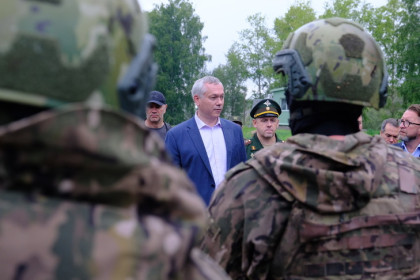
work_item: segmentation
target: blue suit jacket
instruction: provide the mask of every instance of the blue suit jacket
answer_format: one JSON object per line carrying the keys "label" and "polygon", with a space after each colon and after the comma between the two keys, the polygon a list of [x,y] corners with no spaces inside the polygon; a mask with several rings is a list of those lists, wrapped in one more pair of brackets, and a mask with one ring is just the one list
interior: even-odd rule
{"label": "blue suit jacket", "polygon": [[[208,205],[215,188],[215,182],[212,173],[208,157],[197,125],[194,117],[174,127],[168,131],[165,140],[165,145],[175,164],[182,168],[187,172],[188,176],[194,183],[199,194]],[[220,120],[226,145],[227,159],[227,170],[246,160],[246,154],[242,131],[239,125],[227,120],[221,118]]]}

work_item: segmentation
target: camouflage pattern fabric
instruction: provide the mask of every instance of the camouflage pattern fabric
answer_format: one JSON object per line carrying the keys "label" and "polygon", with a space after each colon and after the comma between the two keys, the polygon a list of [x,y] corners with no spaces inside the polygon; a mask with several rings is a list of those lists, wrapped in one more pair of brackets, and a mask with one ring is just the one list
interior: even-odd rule
{"label": "camouflage pattern fabric", "polygon": [[0,12],[0,100],[53,108],[69,102],[83,102],[95,92],[100,93],[106,103],[115,108],[120,108],[116,87],[118,81],[126,71],[135,55],[143,51],[142,47],[147,29],[147,20],[140,12],[138,5],[135,0],[76,0],[72,1],[44,0],[3,0]]}
{"label": "camouflage pattern fabric", "polygon": [[[298,100],[311,100],[347,103],[369,107],[380,108],[385,106],[387,77],[386,67],[382,51],[371,35],[364,31],[361,25],[343,18],[330,18],[317,20],[306,24],[290,34],[284,44],[283,49],[292,49],[297,51],[308,74],[312,86],[308,87],[302,96],[292,96]],[[273,63],[277,73],[277,69],[276,56]],[[289,89],[294,91],[290,85]]]}
{"label": "camouflage pattern fabric", "polygon": [[229,279],[221,268],[200,251],[196,246],[206,222],[206,208],[185,173],[172,165],[164,149],[164,145],[157,135],[148,131],[137,118],[106,109],[83,105],[71,105],[56,111],[49,111],[0,127],[0,263],[1,279]]}
{"label": "camouflage pattern fabric", "polygon": [[372,137],[360,132],[348,136],[342,141],[319,135],[301,134],[289,138],[286,142],[266,148],[255,154],[254,158],[230,170],[225,181],[219,186],[209,206],[211,222],[201,246],[221,264],[233,279],[390,279],[420,279],[420,161],[387,144],[378,136]]}

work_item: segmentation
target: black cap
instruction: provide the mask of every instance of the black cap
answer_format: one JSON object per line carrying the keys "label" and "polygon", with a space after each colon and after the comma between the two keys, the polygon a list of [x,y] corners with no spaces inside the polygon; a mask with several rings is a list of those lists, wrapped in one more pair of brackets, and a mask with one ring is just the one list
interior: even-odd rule
{"label": "black cap", "polygon": [[268,117],[278,117],[281,113],[281,109],[278,103],[272,99],[262,99],[262,100],[255,104],[250,113],[250,116],[255,119],[255,118]]}
{"label": "black cap", "polygon": [[166,104],[166,100],[164,96],[161,92],[157,91],[153,91],[149,93],[149,97],[147,103],[155,103],[161,106]]}
{"label": "black cap", "polygon": [[243,124],[239,117],[237,116],[233,116],[231,120],[233,122],[238,124],[242,126]]}

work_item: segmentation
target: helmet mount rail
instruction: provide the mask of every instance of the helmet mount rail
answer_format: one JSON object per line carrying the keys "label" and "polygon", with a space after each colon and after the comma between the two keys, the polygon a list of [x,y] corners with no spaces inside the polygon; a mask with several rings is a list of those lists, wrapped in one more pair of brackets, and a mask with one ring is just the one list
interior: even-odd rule
{"label": "helmet mount rail", "polygon": [[380,86],[379,93],[379,107],[381,108],[385,106],[387,98],[388,84],[388,73],[386,67],[384,67],[384,75]]}
{"label": "helmet mount rail", "polygon": [[153,87],[155,83],[155,77],[158,69],[157,65],[153,60],[152,52],[155,46],[155,40],[153,36],[147,33],[140,49],[128,68],[125,74],[120,80],[117,86],[118,93],[121,109],[142,118],[144,117],[145,113],[146,100],[149,92]]}
{"label": "helmet mount rail", "polygon": [[299,98],[303,97],[306,92],[312,85],[311,79],[307,72],[297,51],[293,49],[285,49],[278,52],[275,56],[273,60],[273,68],[276,73],[281,73],[288,76],[288,89],[291,95],[295,98]]}

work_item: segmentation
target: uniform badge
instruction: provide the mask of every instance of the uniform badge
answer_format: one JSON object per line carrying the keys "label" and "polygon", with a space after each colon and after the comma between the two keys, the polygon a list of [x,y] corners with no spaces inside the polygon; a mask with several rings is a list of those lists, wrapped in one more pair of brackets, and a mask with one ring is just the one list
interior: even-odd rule
{"label": "uniform badge", "polygon": [[270,106],[271,104],[269,100],[268,100],[264,103],[262,104],[265,104],[267,106],[266,109],[268,112],[270,110]]}

